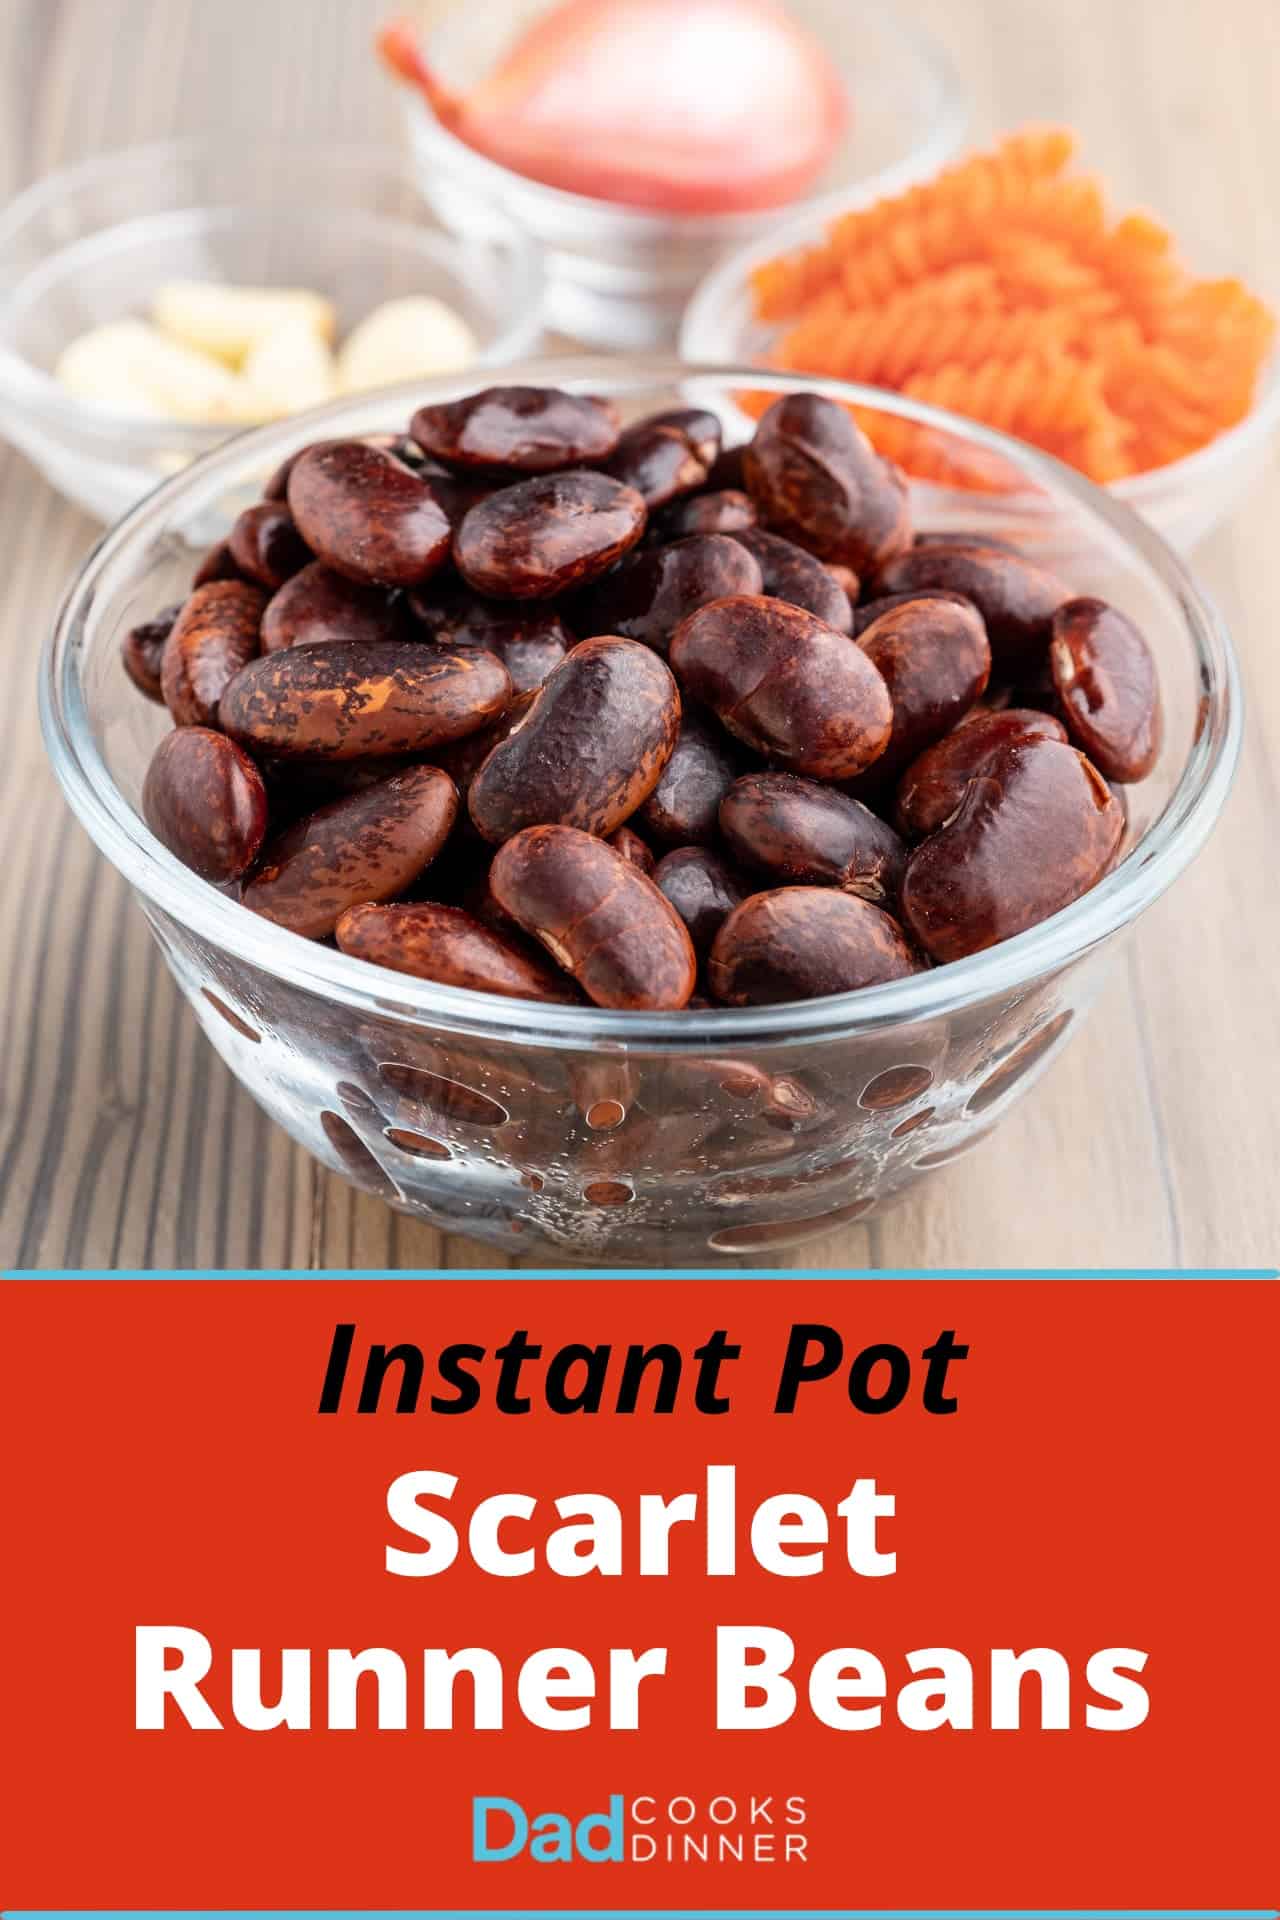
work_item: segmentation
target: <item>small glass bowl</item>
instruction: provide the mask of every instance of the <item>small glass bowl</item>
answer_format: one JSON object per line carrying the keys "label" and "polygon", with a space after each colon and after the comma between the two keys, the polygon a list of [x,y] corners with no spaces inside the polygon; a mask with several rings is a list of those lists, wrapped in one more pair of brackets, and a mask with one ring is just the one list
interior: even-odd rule
{"label": "small glass bowl", "polygon": [[[1254,405],[1245,419],[1193,454],[1165,466],[1111,483],[1105,490],[1141,514],[1178,552],[1189,553],[1236,509],[1254,485],[1268,457],[1280,418],[1280,353],[1276,353],[1264,371]],[[686,308],[679,335],[679,350],[689,361],[756,362],[766,353],[777,330],[756,319],[751,288],[753,271],[767,261],[820,243],[832,219],[867,202],[861,194],[821,210],[810,209],[725,258],[703,279]],[[1042,513],[1034,497],[1019,498],[913,479],[911,483],[917,520],[938,528],[997,533],[1012,511],[1018,515],[1025,539],[1036,544],[1045,557],[1074,558],[1058,550],[1052,509]]]}
{"label": "small glass bowl", "polygon": [[[444,127],[419,95],[402,88],[407,132],[421,190],[448,227],[469,233],[495,215],[513,218],[548,250],[549,325],[579,340],[615,349],[644,351],[674,344],[683,306],[714,261],[777,223],[790,209],[716,216],[655,213],[561,190],[521,176],[476,152]],[[787,0],[788,8],[826,47],[848,89],[851,106],[848,133],[814,195],[796,203],[815,218],[856,191],[874,199],[930,175],[958,150],[967,110],[951,59],[882,0]],[[448,8],[426,37],[426,56],[447,86],[465,92],[490,69],[517,33],[545,8],[545,0],[487,0],[486,6]]]}
{"label": "small glass bowl", "polygon": [[1165,742],[1153,776],[1125,792],[1130,834],[1122,860],[1094,890],[1034,930],[960,962],[869,990],[793,1005],[661,1014],[536,1005],[452,989],[375,967],[273,926],[198,879],[151,836],[138,812],[142,777],[169,719],[135,692],[119,664],[122,633],[186,590],[195,558],[293,447],[313,438],[400,429],[417,405],[467,392],[466,376],[388,390],[241,436],[157,490],[103,540],[71,587],[43,661],[42,718],[52,762],[77,815],[137,893],[171,968],[213,1045],[266,1111],[325,1164],[400,1209],[513,1252],[617,1264],[696,1265],[795,1246],[884,1205],[982,1141],[1072,1035],[1130,927],[1201,849],[1228,792],[1241,735],[1241,693],[1230,643],[1215,614],[1165,543],[1124,506],[1047,457],[939,411],[838,382],[663,362],[525,363],[503,377],[611,395],[628,418],[695,399],[728,410],[743,383],[876,405],[1012,461],[1087,561],[1071,585],[1112,599],[1142,625],[1158,658],[1166,716]]}
{"label": "small glass bowl", "polygon": [[540,337],[545,278],[538,249],[512,227],[494,222],[482,236],[448,233],[435,223],[393,151],[223,139],[193,139],[117,152],[53,174],[18,196],[0,216],[0,430],[33,460],[53,486],[101,520],[114,519],[157,483],[231,436],[227,426],[126,418],[89,405],[64,391],[51,374],[62,349],[87,329],[129,315],[144,316],[154,290],[175,277],[310,288],[335,299],[341,336],[383,300],[411,293],[435,294],[466,318],[481,345],[477,368],[535,350]]}

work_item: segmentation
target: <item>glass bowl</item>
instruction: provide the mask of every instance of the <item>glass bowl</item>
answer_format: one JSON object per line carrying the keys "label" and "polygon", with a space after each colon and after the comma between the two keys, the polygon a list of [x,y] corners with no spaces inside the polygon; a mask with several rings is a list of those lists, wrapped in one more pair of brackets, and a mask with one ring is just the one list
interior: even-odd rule
{"label": "glass bowl", "polygon": [[[420,189],[445,223],[460,233],[475,230],[493,216],[511,216],[547,249],[550,325],[577,339],[617,349],[645,350],[672,345],[689,294],[718,258],[776,224],[790,209],[717,216],[654,213],[552,188],[492,162],[446,130],[419,95],[403,88],[406,128]],[[848,130],[815,195],[795,204],[821,220],[825,208],[846,204],[852,190],[873,199],[931,175],[958,149],[967,115],[958,79],[947,55],[881,0],[787,0],[788,8],[826,47],[848,87],[852,110]],[[483,7],[448,8],[426,34],[426,57],[450,88],[465,91],[487,72],[521,27],[545,8],[546,0],[491,0]]]}
{"label": "glass bowl", "polygon": [[[1105,490],[1137,511],[1181,553],[1188,553],[1235,510],[1255,484],[1268,457],[1280,418],[1280,353],[1276,353],[1264,371],[1252,409],[1244,420],[1193,454],[1165,466],[1113,482]],[[750,277],[766,260],[819,244],[833,218],[867,202],[861,194],[821,210],[811,208],[721,260],[701,282],[686,308],[679,335],[680,352],[691,362],[758,362],[778,330],[755,318]],[[1022,499],[912,479],[915,516],[923,524],[997,533],[1011,509],[1019,515],[1026,536],[1049,550],[1057,536],[1052,507],[1042,511],[1033,495]]]}
{"label": "glass bowl", "polygon": [[[102,540],[69,591],[43,662],[42,719],[53,763],[75,812],[137,893],[170,966],[213,1045],[262,1106],[318,1159],[397,1208],[515,1253],[618,1264],[701,1264],[790,1247],[887,1204],[985,1138],[1072,1036],[1131,925],[1199,851],[1224,802],[1240,743],[1242,697],[1228,636],[1178,560],[1129,509],[1054,461],[938,411],[829,380],[775,375],[765,385],[878,405],[1011,459],[1082,558],[1069,585],[1110,598],[1142,624],[1158,657],[1168,725],[1154,775],[1126,792],[1130,831],[1123,859],[1096,889],[1044,924],[982,954],[893,984],[803,1004],[662,1015],[528,1004],[434,985],[360,962],[260,919],[190,873],[151,836],[137,810],[144,771],[168,717],[136,694],[119,665],[121,634],[186,589],[196,553],[223,529],[287,452],[310,438],[401,428],[416,405],[468,391],[465,375],[386,391],[241,436],[158,489]],[[752,370],[595,361],[525,363],[504,377],[611,395],[629,418],[695,398],[726,408]]]}
{"label": "glass bowl", "polygon": [[340,337],[381,301],[416,292],[435,294],[463,315],[480,341],[479,367],[535,350],[540,336],[544,281],[539,249],[513,227],[494,220],[482,235],[445,232],[432,218],[394,152],[222,138],[185,140],[108,154],[49,176],[20,195],[0,215],[0,430],[33,460],[53,486],[98,518],[111,521],[161,480],[230,437],[227,426],[131,419],[89,406],[63,390],[51,373],[62,349],[85,330],[127,315],[144,314],[155,289],[171,278],[301,286],[325,293],[337,302]]}

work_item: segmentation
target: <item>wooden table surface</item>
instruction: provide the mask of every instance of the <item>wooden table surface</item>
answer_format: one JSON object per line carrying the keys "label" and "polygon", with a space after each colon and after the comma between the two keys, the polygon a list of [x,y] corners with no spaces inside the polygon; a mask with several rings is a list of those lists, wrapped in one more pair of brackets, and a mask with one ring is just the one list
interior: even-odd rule
{"label": "wooden table surface", "polygon": [[[0,1264],[26,1266],[388,1267],[493,1264],[490,1251],[399,1217],[325,1172],[266,1119],[203,1040],[125,889],[66,812],[46,763],[36,722],[36,661],[57,599],[97,531],[16,453],[0,445],[0,983]],[[1244,510],[1195,556],[1238,641],[1249,693],[1246,753],[1227,815],[1198,865],[1147,917],[1086,1026],[1038,1088],[979,1150],[881,1218],[780,1257],[796,1266],[1261,1265],[1277,1256],[1277,1126],[1280,762],[1280,476],[1273,465]],[[1263,0],[903,0],[958,58],[975,99],[974,129],[981,135],[1024,119],[1071,121],[1118,194],[1153,205],[1187,238],[1257,276],[1274,294],[1280,246],[1280,6]],[[52,167],[107,147],[194,131],[397,137],[393,102],[367,51],[378,0],[0,0],[0,198]]]}

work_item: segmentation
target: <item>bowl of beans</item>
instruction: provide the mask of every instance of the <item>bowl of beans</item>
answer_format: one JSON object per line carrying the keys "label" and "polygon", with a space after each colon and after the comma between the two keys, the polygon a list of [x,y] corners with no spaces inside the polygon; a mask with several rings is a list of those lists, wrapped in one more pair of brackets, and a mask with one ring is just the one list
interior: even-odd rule
{"label": "bowl of beans", "polygon": [[[1124,506],[1047,456],[903,397],[779,373],[750,441],[725,436],[749,369],[580,360],[517,366],[477,393],[473,375],[388,390],[241,436],[160,488],[105,537],[71,589],[48,648],[41,693],[47,743],[71,806],[134,891],[207,1037],[265,1109],[317,1158],[395,1207],[506,1250],[584,1262],[701,1264],[796,1246],[891,1203],[984,1140],[1069,1041],[1132,924],[1197,854],[1223,805],[1239,748],[1241,695],[1229,638],[1174,554]],[[902,474],[873,451],[849,411],[874,403],[1015,463],[1074,558],[1067,578],[1021,548],[1018,515],[978,538],[917,522]]]}

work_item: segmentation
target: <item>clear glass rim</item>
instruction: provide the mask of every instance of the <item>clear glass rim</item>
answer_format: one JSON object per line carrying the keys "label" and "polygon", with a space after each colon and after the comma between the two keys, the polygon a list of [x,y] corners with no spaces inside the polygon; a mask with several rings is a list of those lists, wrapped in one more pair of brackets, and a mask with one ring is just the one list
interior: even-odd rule
{"label": "clear glass rim", "polygon": [[[775,209],[721,214],[668,213],[572,192],[509,170],[468,145],[444,126],[421,95],[403,84],[404,105],[411,136],[437,148],[443,164],[454,174],[466,172],[492,197],[526,190],[567,219],[619,221],[656,238],[675,228],[685,236],[704,236],[728,246],[760,232],[762,222],[771,227],[801,215],[809,219],[841,211],[852,190],[848,185],[792,201]],[[894,35],[918,60],[937,92],[937,104],[927,137],[903,159],[866,177],[865,189],[876,196],[901,190],[936,170],[957,148],[968,120],[968,108],[957,65],[946,49],[882,0],[845,0],[846,5],[875,15],[883,30]]]}
{"label": "clear glass rim", "polygon": [[[302,440],[321,436],[353,409],[348,399],[242,435],[154,490],[97,542],[65,596],[43,651],[40,679],[41,724],[54,770],[75,813],[101,850],[143,897],[195,934],[282,981],[367,1013],[386,1013],[463,1033],[502,1030],[534,1045],[644,1047],[683,1050],[849,1034],[934,1018],[1053,973],[1132,921],[1172,883],[1199,851],[1221,812],[1235,771],[1242,735],[1242,689],[1232,644],[1218,613],[1162,538],[1128,507],[1048,455],[936,408],[870,387],[779,372],[763,382],[782,391],[817,390],[971,440],[1067,495],[1145,563],[1174,597],[1194,648],[1201,688],[1201,718],[1180,776],[1162,814],[1108,877],[1089,893],[1035,928],[973,956],[907,979],[815,1000],[776,1006],[654,1013],[554,1006],[455,989],[388,971],[310,942],[250,912],[199,879],[154,838],[115,783],[94,738],[76,664],[101,580],[122,556],[160,533],[192,481],[233,483],[249,461],[267,471]],[[760,369],[659,358],[536,360],[506,369],[509,380],[624,393],[659,386],[761,384]],[[466,386],[465,375],[388,388],[378,397],[392,418]]]}
{"label": "clear glass rim", "polygon": [[[245,430],[233,426],[139,417],[90,407],[65,392],[51,376],[0,341],[0,388],[14,406],[74,432],[123,442],[127,448],[150,449],[158,443],[198,455],[216,449]],[[208,135],[195,135],[116,149],[41,176],[0,210],[0,306],[25,283],[26,272],[11,278],[6,268],[5,252],[27,226],[80,190],[109,187],[111,179],[158,169],[177,160],[206,158],[213,166],[228,152],[225,139]],[[530,347],[542,322],[548,285],[540,244],[506,216],[500,217],[502,235],[486,230],[485,239],[499,238],[510,251],[512,271],[506,302],[511,319],[479,353],[475,366],[498,365]],[[427,212],[421,187],[400,148],[371,142],[335,142],[307,161],[327,177],[339,172],[377,176],[410,192]],[[302,160],[296,143],[278,138],[237,141],[235,158],[240,165],[256,155],[263,180],[275,179],[272,156],[280,156],[296,168]],[[408,219],[402,223],[422,240],[452,251],[462,243],[447,229],[415,228]],[[102,234],[131,224],[143,214],[104,224]],[[184,202],[189,213],[211,210],[214,203]],[[238,202],[229,195],[222,204],[235,213]],[[43,255],[42,268],[63,248]]]}

